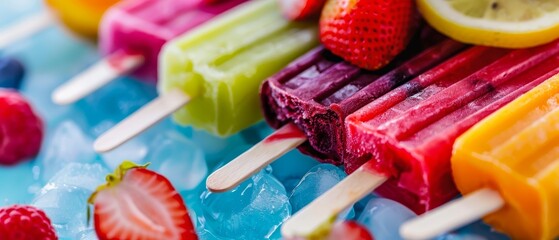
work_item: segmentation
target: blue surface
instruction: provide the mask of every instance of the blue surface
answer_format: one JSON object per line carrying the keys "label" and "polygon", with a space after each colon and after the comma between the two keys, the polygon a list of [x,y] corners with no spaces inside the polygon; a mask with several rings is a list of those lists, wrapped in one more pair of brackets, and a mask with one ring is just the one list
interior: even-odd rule
{"label": "blue surface", "polygon": [[41,0],[20,0],[14,1],[6,0],[2,0],[0,3],[0,30],[16,22],[21,20],[27,16],[37,12],[38,10],[42,9]]}

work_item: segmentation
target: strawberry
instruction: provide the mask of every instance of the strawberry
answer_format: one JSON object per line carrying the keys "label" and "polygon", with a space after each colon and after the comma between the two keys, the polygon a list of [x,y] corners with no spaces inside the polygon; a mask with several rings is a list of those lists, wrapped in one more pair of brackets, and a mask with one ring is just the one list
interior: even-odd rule
{"label": "strawberry", "polygon": [[303,20],[315,17],[318,17],[323,7],[327,0],[279,0],[282,11],[285,17],[291,20]]}
{"label": "strawberry", "polygon": [[381,68],[387,64],[406,47],[417,28],[419,17],[413,0],[328,0],[323,10],[320,21],[320,38],[325,47],[345,60],[362,68],[373,70]]}
{"label": "strawberry", "polygon": [[347,221],[343,222],[339,222],[334,225],[327,239],[330,240],[344,239],[347,240],[372,240],[374,239],[371,235],[367,230],[367,229],[362,226],[354,221]]}
{"label": "strawberry", "polygon": [[95,193],[89,198],[89,203],[94,205],[94,225],[97,236],[101,239],[165,239],[196,240],[197,236],[185,205],[181,197],[166,178],[153,171],[146,169],[146,166],[138,166],[131,162],[124,162],[114,173],[107,176],[107,183],[99,187]]}

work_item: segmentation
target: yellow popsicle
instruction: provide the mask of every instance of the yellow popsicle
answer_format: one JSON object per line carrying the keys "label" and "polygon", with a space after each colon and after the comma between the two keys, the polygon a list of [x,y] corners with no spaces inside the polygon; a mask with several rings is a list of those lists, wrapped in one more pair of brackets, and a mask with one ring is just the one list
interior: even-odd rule
{"label": "yellow popsicle", "polygon": [[101,18],[106,10],[121,0],[45,0],[45,2],[59,19],[71,30],[79,35],[89,39],[96,39],[99,25]]}
{"label": "yellow popsicle", "polygon": [[490,188],[500,193],[505,202],[505,206],[499,210],[485,217],[484,220],[498,230],[507,233],[514,239],[552,239],[559,236],[559,74],[551,78],[506,106],[481,122],[463,135],[455,142],[452,160],[452,167],[454,178],[458,188],[464,195],[485,188]]}

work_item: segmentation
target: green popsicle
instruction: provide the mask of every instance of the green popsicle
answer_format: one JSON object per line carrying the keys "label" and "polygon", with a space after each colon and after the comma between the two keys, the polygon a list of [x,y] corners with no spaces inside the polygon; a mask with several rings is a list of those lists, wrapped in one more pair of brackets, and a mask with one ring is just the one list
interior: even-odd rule
{"label": "green popsicle", "polygon": [[261,119],[258,91],[262,81],[279,71],[296,58],[318,45],[318,31],[316,23],[289,22],[282,17],[276,0],[253,0],[242,5],[166,44],[160,56],[160,68],[158,88],[161,95],[178,88],[193,99],[175,113],[174,120],[179,124],[192,126],[220,136],[231,135],[255,123]]}

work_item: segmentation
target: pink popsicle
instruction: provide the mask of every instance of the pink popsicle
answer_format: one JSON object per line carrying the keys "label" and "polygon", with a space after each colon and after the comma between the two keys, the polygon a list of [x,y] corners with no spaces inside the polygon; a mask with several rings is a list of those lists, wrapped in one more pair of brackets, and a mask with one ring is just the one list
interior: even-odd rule
{"label": "pink popsicle", "polygon": [[101,51],[105,56],[120,51],[142,54],[146,61],[132,73],[139,79],[154,82],[157,78],[157,69],[158,55],[162,47],[166,42],[187,31],[238,5],[247,0],[230,0],[212,4],[206,4],[198,0],[132,0],[123,2],[108,10],[101,22],[99,45]]}
{"label": "pink popsicle", "polygon": [[212,19],[218,15],[246,1],[247,0],[228,0],[210,4],[200,0],[126,0],[110,8],[102,18],[99,30],[99,43],[101,53],[106,57],[88,69],[56,89],[52,96],[53,101],[58,104],[70,104],[90,94],[120,76],[131,73],[138,79],[153,83],[157,81],[158,56],[164,44],[174,38]]}

